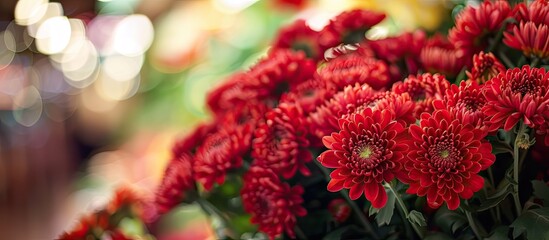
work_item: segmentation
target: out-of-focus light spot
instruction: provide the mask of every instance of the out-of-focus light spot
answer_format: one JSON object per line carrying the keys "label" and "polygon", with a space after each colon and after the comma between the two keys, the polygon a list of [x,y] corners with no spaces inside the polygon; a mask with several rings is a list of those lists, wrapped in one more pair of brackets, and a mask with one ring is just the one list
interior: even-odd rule
{"label": "out-of-focus light spot", "polygon": [[14,14],[16,23],[24,26],[36,23],[43,17],[46,12],[48,0],[19,0],[15,8]]}
{"label": "out-of-focus light spot", "polygon": [[184,81],[183,93],[182,95],[183,99],[182,100],[184,105],[187,110],[195,115],[201,117],[205,116],[205,99],[206,94],[211,88],[218,79],[223,79],[222,77],[212,73],[210,69],[211,69],[211,65],[205,64],[193,68]]}
{"label": "out-of-focus light spot", "polygon": [[263,15],[257,12],[253,11],[246,11],[241,14],[235,16],[235,20],[233,24],[229,27],[225,29],[221,32],[221,38],[226,41],[239,48],[246,49],[262,44],[263,41],[271,41],[271,39],[268,39],[264,36],[268,35],[266,31],[265,24],[267,24],[264,19]]}
{"label": "out-of-focus light spot", "polygon": [[28,68],[28,72],[32,85],[37,86],[40,92],[43,99],[51,99],[55,97],[68,91],[70,87],[64,80],[63,75],[58,69],[52,67],[51,63],[46,59],[41,59],[35,63],[32,67]]}
{"label": "out-of-focus light spot", "polygon": [[97,91],[93,88],[88,88],[84,90],[83,90],[81,94],[79,95],[83,106],[87,109],[93,112],[97,112],[101,113],[110,111],[116,107],[118,103],[118,101],[109,99],[106,99],[100,96],[99,95]]}
{"label": "out-of-focus light spot", "polygon": [[137,92],[139,85],[140,80],[140,76],[138,75],[134,78],[121,81],[113,79],[109,76],[102,70],[100,73],[99,77],[95,83],[94,88],[97,92],[99,96],[105,99],[118,101],[125,100],[133,96]]}
{"label": "out-of-focus light spot", "polygon": [[13,61],[15,54],[15,52],[11,51],[9,46],[7,45],[11,45],[14,44],[13,34],[12,36],[11,33],[6,31],[2,31],[0,34],[0,70],[6,67]]}
{"label": "out-of-focus light spot", "polygon": [[316,31],[320,31],[321,30],[329,23],[330,19],[336,16],[337,16],[338,12],[336,11],[328,11],[310,10],[312,11],[303,13],[306,22],[310,27],[312,29]]}
{"label": "out-of-focus light spot", "polygon": [[37,33],[41,25],[46,21],[51,18],[55,17],[59,17],[63,16],[63,9],[61,4],[57,2],[52,2],[54,3],[47,3],[46,6],[46,10],[45,12],[38,21],[34,23],[27,26],[27,30],[29,35],[36,38]]}
{"label": "out-of-focus light spot", "polygon": [[3,40],[6,48],[11,51],[14,52],[16,52],[16,43],[14,35],[10,30],[7,30],[3,32]]}
{"label": "out-of-focus light spot", "polygon": [[153,26],[150,20],[145,15],[135,14],[136,15],[131,15],[125,18],[119,23],[115,29],[113,37],[113,46],[115,51],[123,55],[130,56],[135,56],[143,54],[150,46],[153,40],[154,32]]}
{"label": "out-of-focus light spot", "polygon": [[69,84],[78,88],[83,88],[88,86],[95,81],[98,72],[99,62],[99,57],[97,51],[94,46],[89,40],[81,39],[81,41],[75,41],[65,50],[61,59],[61,70],[64,74]]}
{"label": "out-of-focus light spot", "polygon": [[236,13],[241,11],[247,8],[257,2],[259,1],[257,0],[214,0],[214,5],[218,11],[222,12],[231,13]]}
{"label": "out-of-focus light spot", "polygon": [[386,38],[389,34],[389,30],[387,27],[381,26],[373,26],[366,34],[366,38],[370,40],[376,40]]}
{"label": "out-of-focus light spot", "polygon": [[114,55],[106,57],[103,63],[102,68],[105,74],[110,78],[114,80],[121,81],[127,81],[132,79],[136,77],[139,73],[141,69],[144,59],[143,55],[138,55],[134,57],[131,57],[119,55]]}
{"label": "out-of-focus light spot", "polygon": [[29,127],[35,124],[39,120],[43,110],[42,99],[38,90],[34,86],[30,86],[21,90],[16,96],[14,100],[13,112],[14,119],[20,124],[24,126]]}
{"label": "out-of-focus light spot", "polygon": [[37,32],[36,37],[36,41],[37,47],[39,51],[45,54],[53,54],[58,53],[65,49],[68,44],[71,37],[71,26],[67,17],[52,17],[47,20],[41,24]]}
{"label": "out-of-focus light spot", "polygon": [[[59,63],[63,62],[63,57],[67,57],[65,53],[70,51],[73,56],[75,51],[80,51],[84,42],[87,38],[86,37],[86,33],[84,23],[79,19],[69,18],[69,22],[71,30],[71,34],[69,42],[66,48],[61,53],[55,54],[50,55],[49,58],[55,62]],[[55,67],[59,67],[58,65],[54,65]]]}
{"label": "out-of-focus light spot", "polygon": [[15,45],[10,50],[14,52],[21,52],[27,49],[31,43],[32,43],[33,39],[28,33],[26,27],[21,26],[16,24],[14,20],[13,22],[12,20],[6,29],[6,32],[10,31],[13,37],[14,37]]}

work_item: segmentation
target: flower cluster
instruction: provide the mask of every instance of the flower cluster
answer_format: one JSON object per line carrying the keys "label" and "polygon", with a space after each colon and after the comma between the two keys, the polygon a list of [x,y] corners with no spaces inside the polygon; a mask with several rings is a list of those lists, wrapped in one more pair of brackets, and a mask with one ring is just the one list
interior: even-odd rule
{"label": "flower cluster", "polygon": [[[437,33],[428,37],[424,31],[405,32],[388,38],[373,40],[365,39],[365,33],[385,18],[385,14],[364,10],[356,10],[345,12],[334,18],[320,31],[314,31],[301,19],[281,29],[268,53],[249,69],[234,74],[207,95],[207,105],[212,115],[212,121],[199,127],[192,133],[175,144],[173,155],[157,193],[156,203],[159,213],[165,213],[179,203],[207,197],[217,187],[226,183],[228,175],[235,176],[241,186],[239,199],[254,224],[271,239],[284,235],[293,238],[304,232],[297,227],[305,221],[315,221],[319,211],[330,213],[329,228],[350,222],[351,209],[373,238],[377,238],[357,204],[371,207],[370,214],[395,207],[395,198],[404,213],[404,222],[411,221],[419,237],[425,233],[416,226],[422,217],[411,214],[407,207],[425,202],[427,212],[455,210],[462,206],[464,210],[482,208],[477,214],[498,204],[482,204],[485,199],[502,202],[511,194],[517,210],[516,217],[520,216],[525,198],[519,194],[518,182],[525,180],[519,174],[535,138],[544,140],[549,147],[549,72],[546,68],[549,59],[549,2],[538,0],[528,4],[511,4],[506,1],[485,1],[477,6],[467,6],[459,13],[447,36]],[[494,216],[500,214],[499,209],[489,212]],[[540,146],[532,154],[539,157]],[[507,164],[512,157],[514,166]],[[404,203],[409,199],[417,204]]]}

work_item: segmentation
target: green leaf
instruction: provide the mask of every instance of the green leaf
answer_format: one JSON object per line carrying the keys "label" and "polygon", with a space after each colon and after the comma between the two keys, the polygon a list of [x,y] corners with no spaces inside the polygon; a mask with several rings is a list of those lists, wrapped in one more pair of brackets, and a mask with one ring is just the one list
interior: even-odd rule
{"label": "green leaf", "polygon": [[534,191],[533,194],[538,198],[542,199],[545,202],[543,203],[548,203],[549,201],[549,186],[544,182],[537,180],[533,180],[532,183]]}
{"label": "green leaf", "polygon": [[441,207],[436,213],[434,217],[435,222],[445,233],[452,234],[465,227],[469,225],[466,217],[462,214],[456,211],[450,211],[445,207]]}
{"label": "green leaf", "polygon": [[508,235],[510,228],[507,226],[500,226],[495,229],[493,234],[490,236],[484,239],[485,240],[505,240],[509,239]]}
{"label": "green leaf", "polygon": [[412,224],[416,224],[420,226],[427,226],[426,220],[425,219],[421,212],[415,211],[417,210],[413,210],[409,213],[408,218],[408,219]]}
{"label": "green leaf", "polygon": [[[387,203],[384,207],[380,209],[376,209],[375,212],[377,212],[376,218],[375,218],[378,224],[378,226],[387,225],[389,224],[391,220],[394,213],[395,206],[395,202],[396,198],[392,191],[387,191],[387,189],[386,189],[388,197]],[[370,216],[372,212],[371,209],[374,207],[371,207],[370,212]]]}
{"label": "green leaf", "polygon": [[507,195],[511,194],[513,189],[512,184],[508,181],[503,180],[506,182],[502,182],[497,191],[492,195],[483,200],[480,206],[476,208],[476,211],[483,211],[487,210],[496,206],[507,197]]}
{"label": "green leaf", "polygon": [[545,207],[547,208],[532,209],[525,212],[521,215],[509,226],[513,228],[513,238],[518,238],[521,234],[526,233],[526,237],[532,239],[538,239],[549,240],[549,208]]}

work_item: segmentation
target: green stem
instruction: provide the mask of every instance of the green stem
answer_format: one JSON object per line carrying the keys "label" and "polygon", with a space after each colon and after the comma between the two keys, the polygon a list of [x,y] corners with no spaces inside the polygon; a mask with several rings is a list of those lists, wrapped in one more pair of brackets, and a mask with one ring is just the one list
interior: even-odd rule
{"label": "green stem", "polygon": [[481,240],[486,234],[486,232],[483,227],[477,224],[470,211],[467,211],[467,210],[460,207],[462,210],[463,211],[464,211],[470,226],[473,231],[473,232],[477,239]]}
{"label": "green stem", "polygon": [[517,217],[521,215],[522,209],[522,208],[519,197],[519,171],[520,167],[519,165],[520,161],[519,152],[519,144],[520,138],[524,135],[526,130],[526,126],[521,119],[519,122],[517,135],[516,135],[513,148],[513,180],[515,181],[513,190],[514,190],[512,195],[515,203],[515,208],[517,215]]}
{"label": "green stem", "polygon": [[515,66],[511,61],[504,53],[500,52],[498,52],[498,54],[499,58],[503,61],[507,68],[514,68]]}
{"label": "green stem", "polygon": [[535,57],[530,64],[531,67],[535,67],[539,64],[540,60],[540,58],[536,57]]}
{"label": "green stem", "polygon": [[[349,205],[367,232],[375,239],[379,239],[379,237],[374,230],[372,226],[368,220],[365,216],[363,212],[352,199],[350,199],[348,190],[347,189],[343,189],[339,192]],[[329,170],[322,166],[318,161],[314,160],[313,161],[315,164],[322,172],[325,177],[326,181],[328,182],[331,180]]]}
{"label": "green stem", "polygon": [[298,228],[300,227],[296,225],[295,228],[296,237],[299,239],[307,240],[307,238],[305,234],[301,229],[302,228]]}
{"label": "green stem", "polygon": [[417,224],[409,221],[409,211],[401,197],[394,189],[390,183],[389,183],[384,182],[384,187],[385,187],[391,191],[394,195],[400,208],[404,213],[405,217],[404,221],[410,223],[417,235],[423,240],[424,236],[423,232]]}

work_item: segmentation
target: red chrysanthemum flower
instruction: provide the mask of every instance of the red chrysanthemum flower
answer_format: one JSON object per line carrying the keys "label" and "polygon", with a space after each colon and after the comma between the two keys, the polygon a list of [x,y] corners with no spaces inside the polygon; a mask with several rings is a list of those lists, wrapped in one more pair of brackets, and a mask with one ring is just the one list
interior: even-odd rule
{"label": "red chrysanthemum flower", "polygon": [[309,143],[307,136],[307,130],[302,118],[302,113],[298,106],[290,104],[281,104],[266,114],[265,121],[258,126],[254,133],[255,137],[252,142],[253,151],[252,156],[254,160],[253,164],[272,169],[287,179],[293,177],[298,169],[304,175],[308,176],[310,172],[304,164],[312,160],[312,156],[308,149]]}
{"label": "red chrysanthemum flower", "polygon": [[316,78],[304,82],[298,85],[289,92],[281,97],[280,103],[297,104],[302,109],[305,116],[316,109],[319,106],[324,103],[325,100],[330,98],[335,92],[335,88],[330,87],[326,85],[326,82]]}
{"label": "red chrysanthemum flower", "polygon": [[414,32],[407,32],[395,37],[390,37],[378,40],[368,41],[365,44],[369,46],[374,52],[376,57],[389,63],[394,64],[401,62],[407,67],[407,74],[416,74],[421,67],[421,64],[418,57],[427,40],[425,32],[419,30]]}
{"label": "red chrysanthemum flower", "polygon": [[518,22],[533,22],[537,25],[544,24],[549,26],[549,2],[546,0],[536,0],[527,6],[523,3],[516,4],[515,8],[517,13],[515,17]]}
{"label": "red chrysanthemum flower", "polygon": [[294,229],[296,222],[296,216],[301,217],[307,214],[306,210],[300,205],[303,201],[301,196],[305,190],[300,186],[290,187],[288,184],[281,181],[273,170],[256,166],[253,166],[244,176],[243,180],[244,184],[241,193],[243,205],[245,210],[252,215],[251,222],[259,225],[259,230],[266,233],[271,240],[285,232],[292,238],[295,238]]}
{"label": "red chrysanthemum flower", "polygon": [[386,204],[387,195],[383,186],[383,182],[389,182],[395,178],[405,181],[407,175],[403,170],[404,153],[408,148],[403,140],[406,134],[406,128],[395,120],[388,110],[374,111],[367,109],[360,114],[353,114],[350,118],[340,120],[340,131],[323,138],[324,145],[329,149],[318,156],[318,160],[324,167],[336,169],[330,174],[331,179],[327,188],[330,192],[337,192],[344,188],[350,189],[349,195],[351,199],[356,200],[364,193],[365,197],[371,202],[374,208],[381,208]]}
{"label": "red chrysanthemum flower", "polygon": [[186,154],[182,154],[177,158],[173,159],[168,165],[166,169],[161,183],[157,190],[156,199],[157,211],[162,214],[167,212],[184,200],[186,191],[195,188],[195,183],[192,168],[192,157]]}
{"label": "red chrysanthemum flower", "polygon": [[297,52],[287,49],[278,49],[280,50],[271,51],[268,56],[261,60],[250,69],[248,73],[251,81],[247,82],[244,87],[245,91],[251,90],[257,93],[257,100],[269,103],[276,103],[282,94],[286,92],[290,89],[307,80],[312,78],[316,70],[316,66],[315,62],[307,58],[303,52]]}
{"label": "red chrysanthemum flower", "polygon": [[244,104],[250,101],[256,101],[260,100],[258,94],[254,89],[246,88],[246,86],[253,82],[250,75],[246,73],[235,73],[222,83],[207,94],[206,102],[210,110],[216,115],[220,115],[226,112],[232,110],[236,106]]}
{"label": "red chrysanthemum flower", "polygon": [[[375,91],[366,84],[362,85],[357,84],[354,86],[347,86],[344,90],[337,93],[330,99],[326,101],[323,105],[317,108],[316,111],[310,114],[308,120],[310,125],[309,126],[310,133],[319,140],[326,136],[338,131],[339,127],[338,120],[345,116],[349,116],[353,113],[358,113],[364,109],[374,106],[376,102],[386,96]],[[317,141],[313,141],[313,143],[317,143]]]}
{"label": "red chrysanthemum flower", "polygon": [[216,126],[212,123],[202,123],[196,127],[190,134],[176,141],[176,142],[172,148],[172,153],[174,158],[178,158],[181,154],[194,153],[197,147],[201,145],[206,136],[210,133],[215,130]]}
{"label": "red chrysanthemum flower", "polygon": [[273,43],[272,46],[273,49],[292,49],[296,51],[301,51],[305,52],[306,56],[313,59],[317,60],[322,59],[323,55],[325,49],[321,48],[318,44],[317,38],[319,33],[311,28],[306,24],[305,20],[299,19],[292,24],[288,26],[284,27],[279,30],[278,34]]}
{"label": "red chrysanthemum flower", "polygon": [[296,9],[300,9],[304,7],[306,5],[307,1],[308,0],[275,0],[274,3],[276,7],[289,8]]}
{"label": "red chrysanthemum flower", "polygon": [[375,110],[388,110],[393,116],[396,121],[400,122],[403,126],[407,126],[416,122],[415,113],[416,106],[414,101],[413,101],[408,93],[396,94],[392,92],[387,92],[385,97],[379,100],[372,109]]}
{"label": "red chrysanthemum flower", "polygon": [[487,0],[482,3],[478,8],[472,6],[468,6],[461,12],[457,15],[455,26],[449,32],[448,36],[450,41],[455,47],[457,49],[456,54],[460,57],[464,56],[467,60],[467,65],[469,65],[470,58],[475,54],[485,49],[488,45],[489,39],[494,38],[502,27],[506,19],[513,16],[513,12],[508,2],[500,0],[494,2]]}
{"label": "red chrysanthemum flower", "polygon": [[70,232],[66,232],[57,238],[63,240],[71,240],[94,239],[101,239],[124,240],[131,240],[132,238],[126,236],[118,229],[113,229],[110,223],[110,215],[105,211],[98,211],[100,212],[93,213],[87,216],[82,217],[77,224]]}
{"label": "red chrysanthemum flower", "polygon": [[412,137],[409,146],[410,147],[405,167],[409,176],[409,186],[407,193],[422,196],[427,195],[427,202],[430,207],[439,208],[445,201],[450,211],[458,208],[460,204],[460,199],[468,199],[472,197],[474,192],[478,191],[483,187],[484,179],[478,173],[492,165],[495,160],[495,156],[491,152],[492,147],[489,142],[483,139],[486,133],[467,124],[463,124],[460,120],[454,119],[447,110],[436,110],[432,115],[427,113],[422,114],[419,125],[410,125],[409,132]]}
{"label": "red chrysanthemum flower", "polygon": [[490,121],[490,116],[486,115],[482,109],[486,105],[487,101],[482,92],[481,86],[477,83],[469,80],[470,81],[462,81],[459,86],[453,85],[447,90],[443,100],[436,100],[432,102],[435,109],[446,109],[451,113],[452,117],[459,120],[463,124],[469,124],[483,131],[490,132],[497,130],[497,128],[494,129]]}
{"label": "red chrysanthemum flower", "polygon": [[364,10],[358,9],[355,10],[344,12],[332,19],[329,24],[324,27],[319,36],[319,44],[326,48],[334,47],[342,43],[348,44],[351,43],[357,43],[362,42],[365,38],[365,33],[373,26],[379,23],[385,18],[385,14]]}
{"label": "red chrysanthemum flower", "polygon": [[408,93],[412,99],[416,102],[414,117],[418,119],[422,112],[433,112],[434,109],[431,102],[436,99],[443,99],[446,91],[450,86],[450,84],[443,75],[426,73],[415,76],[410,76],[402,82],[396,83],[393,86],[392,91],[396,94]]}
{"label": "red chrysanthemum flower", "polygon": [[337,90],[341,90],[348,85],[354,85],[357,83],[362,84],[366,83],[374,89],[379,90],[388,87],[391,82],[390,79],[390,75],[388,67],[384,62],[373,58],[367,58],[357,54],[349,54],[338,57],[327,63],[324,67],[319,69],[318,72],[319,77],[329,85],[334,85]]}
{"label": "red chrysanthemum flower", "polygon": [[420,56],[420,61],[422,65],[425,70],[431,73],[439,73],[443,74],[447,76],[456,76],[471,58],[463,54],[459,54],[457,49],[444,37],[440,35],[436,35],[428,40],[425,46],[421,51]]}
{"label": "red chrysanthemum flower", "polygon": [[549,115],[549,73],[543,68],[532,68],[528,65],[525,65],[521,68],[514,68],[501,73],[489,81],[484,85],[483,92],[486,98],[487,102],[483,109],[485,116],[491,116],[491,123],[495,125],[494,128],[498,128],[503,127],[507,132],[512,128],[522,119],[525,124],[532,128],[539,127],[545,123],[544,117]]}
{"label": "red chrysanthemum flower", "polygon": [[338,198],[339,199],[335,199],[331,200],[328,206],[328,209],[333,218],[336,222],[341,223],[345,222],[349,217],[351,212],[351,208],[350,207],[344,199]]}
{"label": "red chrysanthemum flower", "polygon": [[523,54],[531,58],[536,57],[545,60],[549,59],[549,25],[541,24],[537,25],[533,22],[521,22],[519,26],[515,26],[512,31],[512,34],[507,32],[504,33],[504,38],[503,42],[510,47],[516,49],[521,50]]}
{"label": "red chrysanthemum flower", "polygon": [[213,186],[216,183],[221,185],[225,179],[226,172],[231,169],[235,169],[242,166],[244,156],[249,150],[250,143],[253,130],[248,126],[241,127],[234,127],[231,129],[223,129],[207,137],[203,144],[198,149],[196,153],[193,168],[196,180],[202,184],[206,190],[210,190]]}
{"label": "red chrysanthemum flower", "polygon": [[501,72],[505,71],[507,69],[503,65],[492,53],[487,53],[481,52],[474,55],[473,58],[473,66],[470,72],[468,70],[466,73],[469,79],[478,83],[482,84],[494,77]]}

